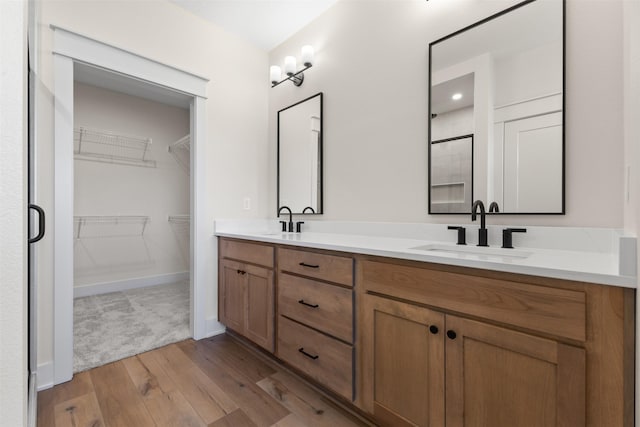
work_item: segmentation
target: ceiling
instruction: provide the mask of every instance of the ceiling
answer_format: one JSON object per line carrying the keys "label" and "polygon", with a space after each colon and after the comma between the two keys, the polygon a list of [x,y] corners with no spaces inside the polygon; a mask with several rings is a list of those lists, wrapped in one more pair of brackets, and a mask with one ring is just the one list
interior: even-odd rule
{"label": "ceiling", "polygon": [[169,0],[173,3],[238,36],[267,51],[271,50],[309,23],[339,0]]}
{"label": "ceiling", "polygon": [[[440,114],[456,110],[474,105],[474,74],[471,73],[457,78],[454,78],[433,86],[431,92],[431,113]],[[452,95],[457,93],[461,94],[462,98],[458,100],[453,100]]]}

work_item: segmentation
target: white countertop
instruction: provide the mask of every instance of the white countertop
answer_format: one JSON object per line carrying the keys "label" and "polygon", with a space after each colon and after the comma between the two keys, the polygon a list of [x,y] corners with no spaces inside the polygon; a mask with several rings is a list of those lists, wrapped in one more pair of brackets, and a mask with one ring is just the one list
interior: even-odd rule
{"label": "white countertop", "polygon": [[609,253],[533,248],[502,249],[498,247],[480,248],[473,245],[463,246],[435,241],[373,236],[317,232],[283,233],[228,230],[220,230],[215,233],[216,236],[243,239],[278,244],[321,249],[418,261],[419,261],[523,274],[632,288],[636,288],[636,277],[620,275],[618,255]]}

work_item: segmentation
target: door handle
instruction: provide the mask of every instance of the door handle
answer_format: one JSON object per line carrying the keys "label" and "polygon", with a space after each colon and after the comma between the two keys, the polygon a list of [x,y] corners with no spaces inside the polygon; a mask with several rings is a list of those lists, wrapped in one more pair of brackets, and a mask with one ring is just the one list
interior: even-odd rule
{"label": "door handle", "polygon": [[43,209],[39,206],[35,204],[29,204],[27,208],[35,210],[38,214],[38,234],[34,237],[28,239],[28,243],[34,243],[40,241],[44,237],[45,231],[45,213]]}

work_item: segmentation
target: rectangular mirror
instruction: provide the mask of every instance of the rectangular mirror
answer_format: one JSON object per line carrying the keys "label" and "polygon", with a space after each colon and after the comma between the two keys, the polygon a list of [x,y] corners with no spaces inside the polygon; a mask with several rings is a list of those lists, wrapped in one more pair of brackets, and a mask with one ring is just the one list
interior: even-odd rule
{"label": "rectangular mirror", "polygon": [[429,214],[470,213],[473,200],[481,199],[488,205],[496,201],[502,214],[565,214],[564,155],[564,15],[565,1],[529,0],[429,44]]}
{"label": "rectangular mirror", "polygon": [[322,124],[323,94],[319,93],[297,103],[278,111],[278,170],[277,203],[278,210],[283,206],[289,207],[294,214],[322,214]]}

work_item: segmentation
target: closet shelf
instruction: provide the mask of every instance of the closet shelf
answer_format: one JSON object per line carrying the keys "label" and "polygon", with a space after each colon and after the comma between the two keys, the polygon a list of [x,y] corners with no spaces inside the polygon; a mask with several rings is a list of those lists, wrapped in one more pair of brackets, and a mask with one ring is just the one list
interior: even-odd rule
{"label": "closet shelf", "polygon": [[187,174],[191,173],[190,172],[190,134],[187,135],[172,143],[168,147],[168,151],[172,154],[176,161]]}
{"label": "closet shelf", "polygon": [[190,221],[190,215],[186,215],[180,214],[182,215],[168,215],[168,222],[173,223],[182,224],[189,223]]}
{"label": "closet shelf", "polygon": [[138,236],[143,236],[147,225],[151,218],[148,216],[74,216],[74,234],[76,239],[98,237],[115,237]]}
{"label": "closet shelf", "polygon": [[156,162],[147,158],[148,153],[152,142],[151,138],[147,138],[118,134],[108,131],[79,127],[74,129],[74,159],[83,160],[156,168]]}

